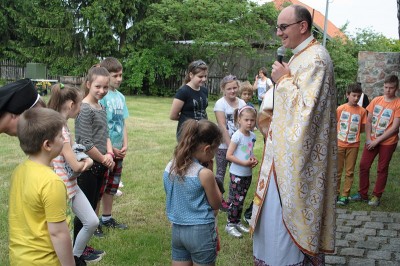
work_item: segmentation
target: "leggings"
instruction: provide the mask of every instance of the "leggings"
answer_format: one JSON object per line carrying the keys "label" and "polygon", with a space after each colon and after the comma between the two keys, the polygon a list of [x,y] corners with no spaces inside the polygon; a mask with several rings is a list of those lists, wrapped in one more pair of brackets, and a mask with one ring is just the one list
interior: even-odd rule
{"label": "leggings", "polygon": [[227,149],[218,149],[217,153],[216,154],[216,164],[217,166],[216,173],[215,177],[220,184],[222,184],[222,188],[221,193],[224,193],[225,190],[223,189],[224,179],[226,172],[227,167],[228,165],[228,161],[226,158]]}
{"label": "leggings", "polygon": [[[82,191],[78,185],[75,196],[71,199],[72,201],[72,211],[79,219],[83,225],[82,229],[78,232],[75,238],[75,244],[74,242],[73,252],[74,256],[79,257],[81,256],[86,246],[98,225],[99,221],[93,209],[85,195]],[[75,231],[74,234],[75,237]]]}
{"label": "leggings", "polygon": [[230,174],[229,200],[228,222],[236,224],[240,222],[244,203],[246,196],[252,180],[252,176],[238,176],[231,173]]}
{"label": "leggings", "polygon": [[[99,198],[100,191],[102,184],[103,186],[105,172],[99,173],[101,174],[96,175],[89,169],[81,174],[77,179],[78,184],[83,193],[85,194],[94,212],[96,208]],[[74,223],[74,245],[77,240],[78,233],[80,232],[83,226],[82,222],[77,215],[75,216]],[[96,218],[97,220],[97,215]]]}

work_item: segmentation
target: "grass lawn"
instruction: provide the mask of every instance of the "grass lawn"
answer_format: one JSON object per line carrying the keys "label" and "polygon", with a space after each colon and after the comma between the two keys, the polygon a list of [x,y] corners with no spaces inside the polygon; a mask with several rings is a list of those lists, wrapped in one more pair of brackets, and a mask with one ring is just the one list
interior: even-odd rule
{"label": "grass lawn", "polygon": [[[106,231],[106,237],[100,240],[92,238],[90,244],[99,249],[103,249],[108,253],[98,265],[170,265],[170,242],[171,228],[165,214],[165,196],[162,180],[162,173],[167,163],[171,158],[174,147],[176,143],[175,132],[177,122],[170,121],[168,117],[172,99],[168,98],[144,97],[130,97],[126,98],[131,117],[127,121],[129,136],[129,148],[127,157],[124,162],[123,177],[124,185],[122,197],[116,198],[114,205],[113,216],[120,221],[128,224],[129,229],[125,231]],[[0,232],[0,265],[8,265],[8,240],[7,217],[9,182],[11,174],[16,165],[24,160],[25,156],[19,147],[17,139],[3,134],[0,137],[0,152],[1,156],[0,169]],[[220,213],[218,219],[221,238],[221,251],[218,257],[217,265],[252,265],[252,240],[246,236],[241,239],[234,239],[223,232],[227,217],[225,213]],[[392,159],[388,182],[382,200],[381,206],[377,208],[372,208],[365,204],[359,203],[350,204],[346,208],[353,210],[371,210],[395,212],[400,212],[399,200],[400,196],[400,179],[399,153],[397,150]],[[255,147],[256,157],[261,160],[263,142],[262,137],[257,130],[257,141]],[[258,173],[258,167],[253,172],[253,182],[245,204],[245,208],[251,202]],[[208,111],[209,119],[215,122],[215,117],[212,110],[215,102],[210,100]],[[358,185],[358,169],[356,169],[355,180],[352,191],[356,193]],[[375,163],[371,172],[372,186],[374,185],[375,173]],[[227,178],[224,187],[228,188]],[[70,121],[71,130],[74,122]]]}

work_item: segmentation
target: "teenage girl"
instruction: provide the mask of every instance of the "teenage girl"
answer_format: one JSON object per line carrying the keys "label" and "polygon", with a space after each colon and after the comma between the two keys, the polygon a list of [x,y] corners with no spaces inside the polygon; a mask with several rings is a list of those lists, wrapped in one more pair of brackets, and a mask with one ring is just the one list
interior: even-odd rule
{"label": "teenage girl", "polygon": [[217,253],[217,235],[215,223],[215,216],[220,206],[222,197],[215,180],[213,172],[202,165],[212,159],[218,147],[222,140],[222,135],[218,127],[213,123],[205,119],[198,121],[189,118],[182,126],[181,137],[174,151],[173,158],[166,167],[163,175],[164,187],[166,194],[166,211],[168,218],[172,224],[172,265],[215,265]]}
{"label": "teenage girl", "polygon": [[[75,128],[76,142],[85,146],[86,153],[94,162],[92,167],[88,170],[83,172],[77,179],[79,186],[86,196],[90,203],[94,211],[99,200],[100,190],[104,180],[105,172],[114,167],[113,155],[111,142],[109,138],[105,108],[98,103],[107,94],[110,79],[108,70],[103,67],[92,67],[89,71],[85,81],[82,85],[85,89],[85,96],[82,102],[80,111],[75,121]],[[78,234],[82,227],[82,222],[79,217],[75,217],[74,224],[74,239],[76,239]],[[89,251],[99,256],[104,255],[104,251],[98,250],[94,250],[89,247]]]}
{"label": "teenage girl", "polygon": [[247,105],[239,109],[236,109],[234,113],[234,119],[239,128],[232,136],[230,144],[227,153],[227,159],[231,162],[230,169],[230,176],[229,199],[230,205],[228,211],[228,223],[225,229],[229,234],[235,237],[242,237],[241,233],[248,233],[249,229],[240,222],[244,201],[252,180],[252,168],[256,166],[258,162],[254,156],[253,149],[256,140],[256,136],[252,131],[255,126],[257,115],[257,111],[252,107]]}
{"label": "teenage girl", "polygon": [[[216,179],[220,186],[222,194],[224,192],[223,184],[228,163],[226,156],[227,150],[230,143],[232,134],[237,130],[234,122],[234,118],[233,114],[235,109],[240,108],[246,105],[245,101],[237,97],[238,93],[239,86],[239,82],[236,77],[237,76],[229,75],[222,79],[220,84],[220,88],[224,96],[218,100],[215,104],[214,108],[214,112],[216,117],[217,123],[221,131],[223,136],[223,140],[217,151],[216,158],[217,169],[216,170]],[[223,200],[221,210],[225,211],[229,208],[229,204]]]}
{"label": "teenage girl", "polygon": [[[75,261],[77,265],[83,265],[81,260],[94,261],[99,261],[101,257],[88,254],[83,254],[86,246],[98,225],[99,221],[88,200],[77,184],[77,176],[68,173],[65,167],[66,161],[74,172],[83,172],[89,169],[93,164],[93,159],[87,158],[77,161],[75,154],[72,148],[73,141],[70,135],[70,131],[66,123],[61,131],[64,139],[64,144],[60,155],[53,159],[53,165],[55,172],[59,175],[66,185],[69,202],[73,212],[83,223],[83,227],[79,232],[76,237],[73,250]],[[71,118],[75,119],[79,112],[82,100],[82,93],[77,88],[59,83],[54,85],[51,90],[51,97],[48,103],[48,107],[60,113],[67,120]]]}
{"label": "teenage girl", "polygon": [[204,86],[207,79],[208,68],[205,62],[200,59],[189,64],[182,87],[177,92],[173,101],[170,113],[170,120],[178,120],[178,123],[176,135],[178,139],[181,127],[184,121],[190,118],[196,120],[207,119],[206,109],[208,105],[208,90]]}

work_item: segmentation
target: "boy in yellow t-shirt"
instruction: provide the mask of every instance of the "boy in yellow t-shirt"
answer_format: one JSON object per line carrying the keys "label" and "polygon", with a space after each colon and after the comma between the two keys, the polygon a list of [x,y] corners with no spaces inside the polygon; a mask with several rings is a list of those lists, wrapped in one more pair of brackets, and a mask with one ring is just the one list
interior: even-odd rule
{"label": "boy in yellow t-shirt", "polygon": [[33,108],[23,113],[18,120],[17,135],[22,149],[29,157],[15,169],[11,178],[8,219],[9,225],[9,256],[11,265],[75,265],[72,249],[72,244],[66,220],[66,213],[67,199],[66,188],[63,182],[50,166],[51,160],[60,153],[63,145],[62,128],[66,122],[60,113],[50,109],[42,108]]}
{"label": "boy in yellow t-shirt", "polygon": [[[338,153],[338,175],[337,188],[338,198],[337,205],[347,205],[349,201],[350,190],[353,183],[354,174],[354,170],[358,154],[360,142],[360,133],[365,131],[365,127],[367,114],[365,109],[359,106],[358,102],[362,94],[362,87],[356,83],[349,85],[346,91],[346,95],[348,99],[348,102],[342,105],[337,108]],[[345,167],[345,179],[342,193],[340,195],[341,178],[343,167]]]}

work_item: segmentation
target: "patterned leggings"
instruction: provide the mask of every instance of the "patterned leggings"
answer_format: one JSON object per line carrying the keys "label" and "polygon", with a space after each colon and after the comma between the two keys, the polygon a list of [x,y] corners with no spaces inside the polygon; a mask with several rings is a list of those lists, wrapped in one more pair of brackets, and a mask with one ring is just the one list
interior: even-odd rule
{"label": "patterned leggings", "polygon": [[[228,163],[228,161],[226,158],[227,149],[218,149],[215,157],[216,161],[216,167],[217,165],[215,178],[221,183],[222,183],[222,187],[223,189],[224,179]],[[222,193],[226,192],[225,191],[224,188],[221,192]]]}
{"label": "patterned leggings", "polygon": [[243,177],[234,175],[235,174],[230,174],[229,200],[230,205],[228,211],[228,222],[231,223],[235,223],[235,224],[240,222],[245,198],[248,190],[250,186],[252,180],[252,176],[247,176]]}

